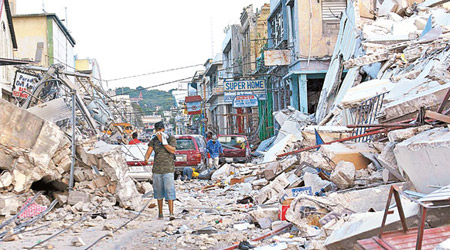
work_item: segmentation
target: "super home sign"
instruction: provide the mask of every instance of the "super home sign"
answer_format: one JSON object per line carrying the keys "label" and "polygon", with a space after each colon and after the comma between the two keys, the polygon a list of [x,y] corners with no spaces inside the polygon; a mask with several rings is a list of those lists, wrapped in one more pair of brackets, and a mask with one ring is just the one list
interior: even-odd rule
{"label": "super home sign", "polygon": [[225,81],[224,84],[224,92],[228,92],[247,91],[264,91],[265,89],[265,81],[263,80],[243,80],[239,81]]}

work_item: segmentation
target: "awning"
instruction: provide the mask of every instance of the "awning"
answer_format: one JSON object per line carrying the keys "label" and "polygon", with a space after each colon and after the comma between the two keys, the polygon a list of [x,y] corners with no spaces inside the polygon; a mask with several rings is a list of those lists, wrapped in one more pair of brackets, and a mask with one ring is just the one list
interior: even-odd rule
{"label": "awning", "polygon": [[17,65],[23,65],[32,63],[32,61],[22,60],[16,59],[0,58],[0,66]]}

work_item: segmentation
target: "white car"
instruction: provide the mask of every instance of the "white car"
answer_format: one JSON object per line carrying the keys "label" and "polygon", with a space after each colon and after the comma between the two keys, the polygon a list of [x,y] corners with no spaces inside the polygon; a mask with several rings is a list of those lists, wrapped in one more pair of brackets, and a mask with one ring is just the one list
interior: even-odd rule
{"label": "white car", "polygon": [[145,154],[147,151],[148,147],[145,143],[141,143],[143,144],[122,145],[122,150],[126,156],[126,160],[128,167],[129,165],[129,170],[128,175],[134,179],[140,181],[145,181],[152,180],[152,168],[154,156],[154,152],[153,151],[148,162],[148,165],[144,165],[145,163]]}

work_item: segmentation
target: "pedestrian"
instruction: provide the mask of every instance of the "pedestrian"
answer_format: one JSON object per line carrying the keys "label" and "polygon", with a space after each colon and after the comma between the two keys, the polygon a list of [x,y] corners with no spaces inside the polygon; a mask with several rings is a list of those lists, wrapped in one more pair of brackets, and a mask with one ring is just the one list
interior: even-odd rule
{"label": "pedestrian", "polygon": [[161,121],[155,124],[155,134],[150,141],[148,145],[148,149],[145,156],[145,165],[148,165],[148,160],[153,150],[155,152],[154,157],[154,162],[152,170],[153,174],[153,181],[154,197],[157,201],[159,214],[157,219],[163,219],[163,198],[168,202],[170,220],[175,219],[174,214],[174,200],[176,199],[174,177],[174,173],[175,167],[174,163],[176,147],[176,140],[174,136],[165,133],[164,123]]}
{"label": "pedestrian", "polygon": [[141,143],[143,142],[141,141],[138,139],[137,140],[138,134],[137,132],[133,132],[132,135],[132,140],[130,140],[128,144],[131,145]]}
{"label": "pedestrian", "polygon": [[124,143],[122,139],[122,136],[120,135],[118,135],[116,139],[116,140],[117,141],[112,144],[119,145],[123,145]]}
{"label": "pedestrian", "polygon": [[190,181],[192,179],[194,171],[194,169],[190,167],[185,167],[183,170],[183,171],[182,175],[181,180],[186,181]]}
{"label": "pedestrian", "polygon": [[209,167],[212,168],[217,168],[219,163],[219,157],[222,153],[223,155],[223,149],[221,143],[217,140],[217,136],[215,135],[213,135],[211,139],[207,143],[207,147],[206,147],[208,154],[209,152],[210,158],[208,159],[209,163]]}
{"label": "pedestrian", "polygon": [[213,135],[212,132],[208,132],[206,137],[206,141],[212,140],[211,139]]}

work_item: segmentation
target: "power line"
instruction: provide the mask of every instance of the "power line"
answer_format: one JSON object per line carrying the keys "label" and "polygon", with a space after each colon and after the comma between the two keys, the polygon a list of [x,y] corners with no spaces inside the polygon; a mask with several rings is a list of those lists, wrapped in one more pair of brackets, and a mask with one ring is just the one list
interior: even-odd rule
{"label": "power line", "polygon": [[106,81],[108,82],[121,80],[133,78],[149,75],[174,71],[184,69],[200,66],[204,65],[202,64],[194,64],[196,65],[192,65],[175,68],[163,70],[147,73],[135,75],[123,77],[107,80]]}

